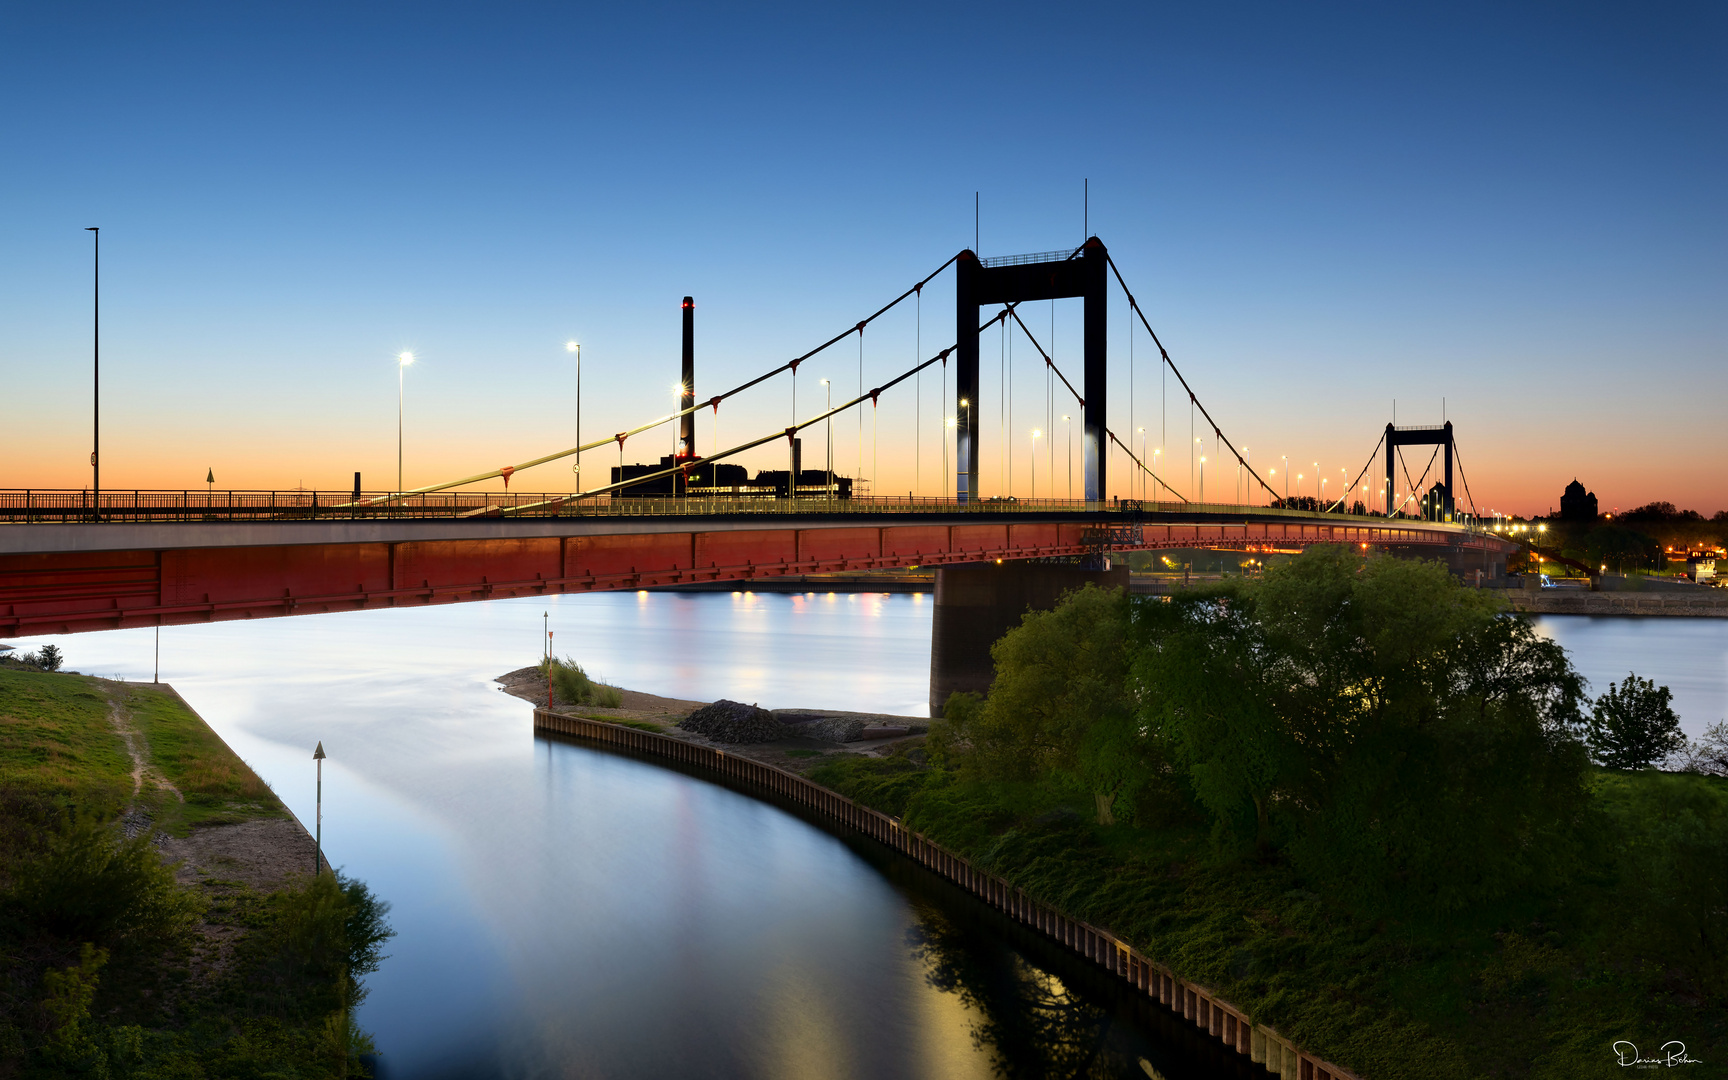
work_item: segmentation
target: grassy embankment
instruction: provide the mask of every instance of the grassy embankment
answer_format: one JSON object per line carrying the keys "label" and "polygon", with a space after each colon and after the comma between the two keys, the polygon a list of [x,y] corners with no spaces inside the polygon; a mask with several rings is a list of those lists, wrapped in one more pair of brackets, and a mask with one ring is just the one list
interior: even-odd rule
{"label": "grassy embankment", "polygon": [[[287,814],[262,781],[174,695],[160,690],[79,676],[0,667],[0,884],[0,1076],[232,1076],[337,1077],[351,1074],[366,1039],[351,1027],[349,1008],[364,993],[355,978],[376,965],[383,910],[361,885],[326,874],[264,895],[213,875],[180,887],[149,836],[156,829],[183,837],[196,830]],[[147,766],[134,797],[134,764],[115,720],[132,729]],[[129,810],[135,824],[144,814],[155,820],[131,840],[122,839],[116,822]]]}
{"label": "grassy embankment", "polygon": [[1666,916],[1650,885],[1675,875],[1721,874],[1721,852],[1687,840],[1728,821],[1728,780],[1705,776],[1600,772],[1594,782],[1600,869],[1563,895],[1518,897],[1443,923],[1361,919],[1312,890],[1288,865],[1217,856],[1203,817],[1161,828],[1093,824],[1090,795],[1038,785],[973,784],[926,762],[916,748],[885,759],[849,759],[816,769],[815,780],[887,813],[1060,910],[1115,932],[1187,979],[1205,984],[1301,1044],[1374,1080],[1499,1077],[1573,1078],[1617,1073],[1609,1043],[1625,1037],[1650,1054],[1669,1039],[1683,1040],[1699,1075],[1719,1075],[1728,1059],[1728,1021],[1719,1003],[1701,999],[1659,957],[1697,927],[1652,925]]}

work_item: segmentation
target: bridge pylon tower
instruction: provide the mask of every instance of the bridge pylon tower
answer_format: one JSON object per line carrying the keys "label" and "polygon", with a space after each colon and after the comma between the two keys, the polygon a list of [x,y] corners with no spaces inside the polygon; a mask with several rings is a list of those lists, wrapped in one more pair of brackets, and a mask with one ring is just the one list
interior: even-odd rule
{"label": "bridge pylon tower", "polygon": [[[1434,509],[1436,514],[1442,521],[1454,512],[1453,487],[1454,440],[1452,422],[1447,421],[1441,426],[1419,426],[1400,428],[1389,422],[1386,427],[1385,438],[1386,453],[1385,490],[1389,516],[1397,511],[1402,504],[1394,506],[1396,448],[1406,445],[1442,445],[1444,453],[1442,505]],[[1411,492],[1412,498],[1421,499],[1421,493]]]}
{"label": "bridge pylon tower", "polygon": [[1094,235],[1075,253],[981,259],[970,249],[961,252],[956,262],[956,397],[970,404],[957,410],[957,501],[975,501],[979,491],[979,308],[988,305],[1077,297],[1084,299],[1083,350],[1083,471],[1085,500],[1095,503],[1106,499],[1107,305],[1108,256],[1106,246]]}

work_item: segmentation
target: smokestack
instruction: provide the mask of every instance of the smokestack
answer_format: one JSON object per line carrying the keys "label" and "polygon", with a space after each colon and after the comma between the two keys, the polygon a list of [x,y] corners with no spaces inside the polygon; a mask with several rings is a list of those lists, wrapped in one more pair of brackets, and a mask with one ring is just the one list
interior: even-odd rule
{"label": "smokestack", "polygon": [[[694,306],[692,297],[685,296],[682,305],[682,367],[681,384],[683,391],[680,401],[680,409],[691,409],[695,403],[694,376],[694,331],[693,322]],[[678,456],[687,459],[695,458],[694,443],[694,412],[681,417]]]}

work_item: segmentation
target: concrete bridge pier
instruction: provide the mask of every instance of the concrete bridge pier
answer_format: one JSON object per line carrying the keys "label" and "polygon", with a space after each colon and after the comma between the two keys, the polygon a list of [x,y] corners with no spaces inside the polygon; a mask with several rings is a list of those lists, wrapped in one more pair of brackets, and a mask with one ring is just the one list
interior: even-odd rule
{"label": "concrete bridge pier", "polygon": [[995,674],[989,648],[1009,630],[1018,625],[1027,610],[1052,610],[1063,595],[1090,582],[1105,588],[1129,587],[1128,567],[1125,561],[1107,570],[1089,570],[1078,566],[1022,561],[938,566],[932,636],[929,707],[932,717],[939,716],[951,692],[988,693]]}
{"label": "concrete bridge pier", "polygon": [[1496,581],[1506,577],[1506,554],[1456,545],[1444,548],[1414,545],[1389,545],[1385,549],[1388,553],[1401,558],[1442,561],[1454,575],[1468,584],[1474,584],[1479,573],[1482,581]]}

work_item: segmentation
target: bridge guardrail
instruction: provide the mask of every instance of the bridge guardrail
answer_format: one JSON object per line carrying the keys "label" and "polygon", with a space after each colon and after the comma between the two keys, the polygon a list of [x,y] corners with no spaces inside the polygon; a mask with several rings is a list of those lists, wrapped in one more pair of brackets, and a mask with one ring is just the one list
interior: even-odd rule
{"label": "bridge guardrail", "polygon": [[[1332,513],[1245,504],[1209,504],[1122,499],[1106,502],[1060,499],[985,498],[964,502],[938,497],[867,496],[848,498],[711,495],[572,498],[569,493],[445,492],[406,495],[388,502],[367,501],[390,498],[391,492],[316,491],[231,490],[218,494],[212,491],[135,489],[103,492],[97,509],[87,489],[0,489],[0,522],[22,523],[123,522],[247,522],[317,520],[408,520],[495,517],[547,518],[790,515],[1044,514],[1061,513],[1120,515],[1130,521],[1143,515],[1180,513],[1218,517],[1252,516],[1359,523],[1382,523],[1385,516]],[[1422,522],[1431,527],[1452,527],[1466,533],[1485,531],[1463,523]],[[1403,515],[1392,520],[1414,523],[1424,519]]]}

